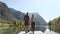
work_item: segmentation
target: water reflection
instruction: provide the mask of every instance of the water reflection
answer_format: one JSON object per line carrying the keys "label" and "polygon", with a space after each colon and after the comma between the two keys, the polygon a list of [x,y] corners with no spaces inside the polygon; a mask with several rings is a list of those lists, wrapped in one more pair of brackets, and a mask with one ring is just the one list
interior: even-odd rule
{"label": "water reflection", "polygon": [[43,32],[48,28],[41,26],[40,27],[36,27],[35,30],[37,31],[42,31]]}
{"label": "water reflection", "polygon": [[[35,30],[44,32],[44,34],[60,34],[60,27],[58,26],[54,26],[44,27],[46,26],[43,27],[39,26],[41,27],[36,27]],[[21,27],[0,27],[0,34],[17,34],[21,31],[20,28]]]}
{"label": "water reflection", "polygon": [[0,27],[0,34],[18,34],[16,33],[20,32],[20,28],[16,27],[9,27],[11,28],[5,27]]}
{"label": "water reflection", "polygon": [[53,31],[57,33],[60,34],[60,26],[49,26],[49,28],[52,32]]}
{"label": "water reflection", "polygon": [[50,30],[49,31],[48,27],[44,33],[45,34],[59,34],[55,32]]}
{"label": "water reflection", "polygon": [[[0,27],[0,34],[17,34],[21,31],[20,28],[21,27]],[[35,30],[38,30],[43,32],[47,29],[44,27],[36,27]]]}

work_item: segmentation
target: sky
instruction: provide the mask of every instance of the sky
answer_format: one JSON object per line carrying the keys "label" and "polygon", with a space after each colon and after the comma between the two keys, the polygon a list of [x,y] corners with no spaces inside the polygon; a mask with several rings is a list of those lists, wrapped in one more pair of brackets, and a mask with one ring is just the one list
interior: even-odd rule
{"label": "sky", "polygon": [[7,4],[7,6],[16,10],[20,11],[24,13],[28,12],[31,13],[35,13],[33,12],[39,13],[39,15],[43,17],[46,22],[50,22],[49,21],[54,19],[55,18],[59,17],[60,15],[60,0],[0,0],[1,1]]}

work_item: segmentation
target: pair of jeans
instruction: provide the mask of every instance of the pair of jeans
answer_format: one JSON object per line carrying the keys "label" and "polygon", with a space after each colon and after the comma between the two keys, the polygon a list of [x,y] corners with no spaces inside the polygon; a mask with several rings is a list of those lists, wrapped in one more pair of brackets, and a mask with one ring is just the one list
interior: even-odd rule
{"label": "pair of jeans", "polygon": [[35,22],[32,22],[31,25],[31,30],[34,31],[35,29]]}

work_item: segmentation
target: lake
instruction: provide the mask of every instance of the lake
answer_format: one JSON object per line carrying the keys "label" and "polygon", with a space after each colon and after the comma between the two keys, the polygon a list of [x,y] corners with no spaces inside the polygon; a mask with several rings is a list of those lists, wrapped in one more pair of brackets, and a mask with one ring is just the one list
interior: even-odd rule
{"label": "lake", "polygon": [[[43,26],[45,27],[39,26],[41,27],[36,27],[35,30],[39,31],[37,30],[44,32],[44,34],[60,34],[60,27],[58,26]],[[21,27],[9,27],[11,28],[7,27],[0,27],[0,34],[17,34],[21,31],[20,28]]]}

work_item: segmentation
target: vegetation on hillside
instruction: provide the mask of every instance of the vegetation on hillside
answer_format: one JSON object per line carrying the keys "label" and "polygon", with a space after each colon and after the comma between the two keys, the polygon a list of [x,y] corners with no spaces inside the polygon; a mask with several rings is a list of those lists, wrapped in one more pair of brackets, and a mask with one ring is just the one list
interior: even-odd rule
{"label": "vegetation on hillside", "polygon": [[49,25],[52,25],[57,26],[58,25],[59,27],[60,23],[60,15],[59,17],[54,19],[50,21],[49,20]]}
{"label": "vegetation on hillside", "polygon": [[[8,21],[0,20],[0,27],[8,27],[6,28],[15,27],[19,27],[21,31],[22,30],[26,30],[25,29],[24,21],[18,20],[14,20],[10,23],[6,22]],[[30,29],[30,28],[29,27],[29,29]]]}

